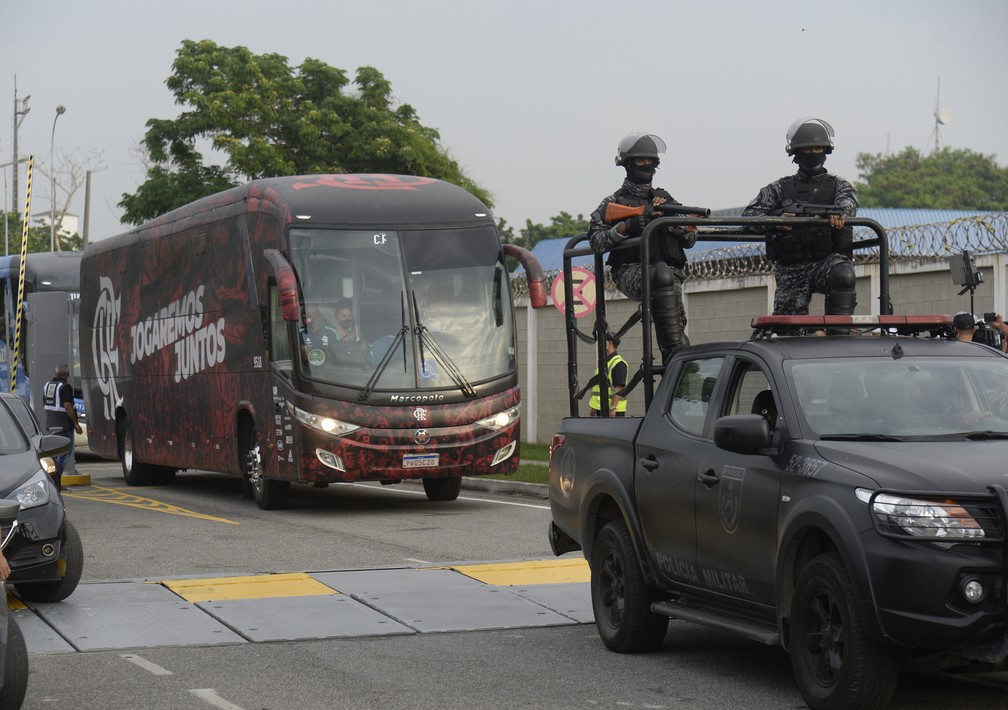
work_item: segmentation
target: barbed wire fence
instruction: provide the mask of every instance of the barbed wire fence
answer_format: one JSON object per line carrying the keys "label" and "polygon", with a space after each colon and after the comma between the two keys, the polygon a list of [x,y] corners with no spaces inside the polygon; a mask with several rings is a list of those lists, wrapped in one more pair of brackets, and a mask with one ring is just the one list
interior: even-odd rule
{"label": "barbed wire fence", "polygon": [[[973,256],[991,254],[1008,253],[1008,213],[995,213],[961,218],[946,222],[898,227],[887,230],[891,264],[901,261],[942,261],[965,250]],[[763,242],[754,242],[702,250],[703,242],[699,242],[689,254],[689,261],[686,268],[687,280],[710,280],[760,275],[773,273],[773,265],[766,257]],[[854,264],[872,264],[878,262],[879,256],[877,247],[854,251]],[[516,296],[527,295],[527,286],[523,275],[512,278],[512,289]],[[876,237],[875,232],[865,227],[854,227],[855,240]],[[551,285],[560,270],[546,271],[547,287]],[[605,290],[616,289],[607,270],[605,277]]]}

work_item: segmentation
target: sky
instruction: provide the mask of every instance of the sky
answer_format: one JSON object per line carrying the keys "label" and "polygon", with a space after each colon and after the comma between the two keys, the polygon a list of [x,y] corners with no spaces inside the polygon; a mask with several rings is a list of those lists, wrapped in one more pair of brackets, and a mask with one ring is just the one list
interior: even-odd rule
{"label": "sky", "polygon": [[[146,179],[137,152],[148,119],[175,119],[180,111],[165,83],[182,40],[209,39],[226,47],[243,46],[257,54],[279,53],[294,67],[310,56],[353,75],[359,66],[375,66],[391,84],[395,102],[413,105],[422,124],[439,132],[442,145],[477,184],[493,194],[495,215],[516,229],[565,213],[588,216],[625,176],[613,161],[620,138],[633,131],[658,134],[669,146],[654,182],[684,203],[716,209],[746,205],[764,184],[795,170],[784,150],[786,128],[799,117],[816,116],[834,125],[836,148],[826,163],[831,172],[857,181],[856,154],[898,152],[909,146],[929,153],[937,144],[992,155],[1000,166],[1008,167],[1008,41],[1008,2],[1001,0],[850,0],[846,2],[760,0],[639,0],[634,3],[591,0],[171,0],[43,0],[4,4],[0,26],[0,164],[13,159],[14,97],[31,97],[18,134],[18,155],[34,155],[37,169],[48,169],[51,145],[80,164],[99,154],[106,167],[92,175],[90,238],[96,240],[125,231],[117,203]],[[49,182],[36,171],[31,213],[49,213]],[[11,209],[12,172],[4,168],[4,209]],[[935,133],[937,99],[952,119]],[[69,211],[84,217],[84,188],[76,194]],[[22,168],[17,209],[23,209],[26,177]]]}

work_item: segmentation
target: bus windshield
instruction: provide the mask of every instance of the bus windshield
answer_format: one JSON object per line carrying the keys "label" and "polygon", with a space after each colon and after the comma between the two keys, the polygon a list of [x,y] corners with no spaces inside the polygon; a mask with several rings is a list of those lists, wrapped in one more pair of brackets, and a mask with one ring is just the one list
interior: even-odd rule
{"label": "bus windshield", "polygon": [[454,389],[470,395],[474,385],[516,372],[514,320],[506,268],[496,231],[490,226],[468,228],[407,230],[291,229],[291,262],[299,278],[303,310],[300,330],[301,370],[304,376],[321,382],[363,389]]}

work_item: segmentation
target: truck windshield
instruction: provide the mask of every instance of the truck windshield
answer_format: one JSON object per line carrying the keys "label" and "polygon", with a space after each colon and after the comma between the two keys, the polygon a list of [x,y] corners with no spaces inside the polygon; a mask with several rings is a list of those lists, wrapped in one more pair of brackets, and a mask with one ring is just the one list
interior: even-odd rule
{"label": "truck windshield", "polygon": [[471,395],[473,385],[513,373],[516,367],[514,322],[506,268],[496,230],[489,226],[479,228],[408,230],[293,229],[290,233],[291,261],[299,279],[304,309],[300,331],[301,367],[303,375],[317,381],[363,389],[447,389]]}
{"label": "truck windshield", "polygon": [[797,404],[809,426],[821,437],[842,437],[846,435],[875,436],[914,439],[966,434],[1008,434],[1008,361],[1000,358],[975,358],[956,360],[945,358],[860,358],[796,363],[792,368]]}

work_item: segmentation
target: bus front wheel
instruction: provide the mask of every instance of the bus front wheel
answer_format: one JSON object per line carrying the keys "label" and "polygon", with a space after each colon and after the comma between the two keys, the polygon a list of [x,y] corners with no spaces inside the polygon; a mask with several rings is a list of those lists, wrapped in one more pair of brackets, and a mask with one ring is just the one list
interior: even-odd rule
{"label": "bus front wheel", "polygon": [[259,508],[265,510],[276,510],[286,508],[289,496],[290,482],[265,478],[262,474],[261,449],[254,430],[246,430],[241,433],[241,442],[242,462],[244,478]]}
{"label": "bus front wheel", "polygon": [[430,501],[452,501],[458,498],[461,488],[461,477],[435,478],[426,477],[422,479],[425,492]]}

